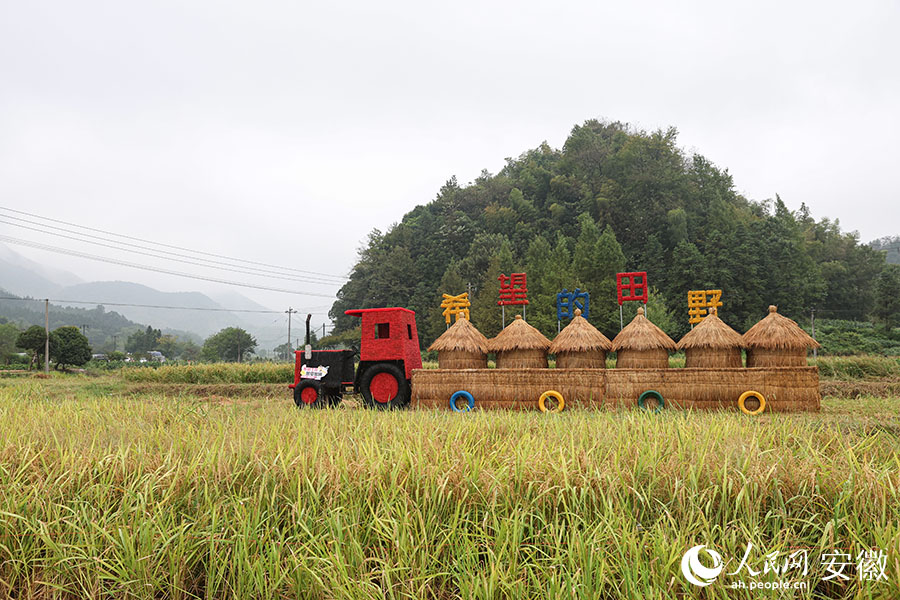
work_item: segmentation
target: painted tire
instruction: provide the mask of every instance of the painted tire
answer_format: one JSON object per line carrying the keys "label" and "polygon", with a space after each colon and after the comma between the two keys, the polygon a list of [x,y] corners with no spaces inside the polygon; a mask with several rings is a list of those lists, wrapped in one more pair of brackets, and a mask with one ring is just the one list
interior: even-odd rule
{"label": "painted tire", "polygon": [[[452,394],[450,398],[450,408],[455,412],[468,412],[474,410],[474,406],[475,402],[472,394],[464,390],[460,390]],[[465,409],[460,409],[457,405],[457,400],[461,398],[466,399],[467,403]]]}
{"label": "painted tire", "polygon": [[658,406],[651,412],[657,413],[661,412],[665,407],[665,401],[661,393],[655,390],[647,390],[640,395],[638,399],[638,407],[645,410],[650,410],[646,408],[646,400],[649,398],[653,398],[657,400]]}
{"label": "painted tire", "polygon": [[326,404],[322,387],[320,381],[310,380],[303,380],[295,387],[294,394],[295,405],[299,408],[321,408]]}
{"label": "painted tire", "polygon": [[[761,393],[751,390],[745,392],[739,397],[738,404],[741,411],[745,414],[753,416],[761,414],[766,409],[766,402],[765,398]],[[759,407],[755,410],[751,411],[746,407],[745,403],[748,398],[756,398],[759,402]]]}
{"label": "painted tire", "polygon": [[[565,402],[562,394],[554,390],[548,390],[541,395],[538,402],[539,407],[542,412],[546,412],[557,413],[562,412],[565,406]],[[548,409],[546,405],[546,400],[549,398],[554,398],[557,402],[557,407],[554,409]]]}

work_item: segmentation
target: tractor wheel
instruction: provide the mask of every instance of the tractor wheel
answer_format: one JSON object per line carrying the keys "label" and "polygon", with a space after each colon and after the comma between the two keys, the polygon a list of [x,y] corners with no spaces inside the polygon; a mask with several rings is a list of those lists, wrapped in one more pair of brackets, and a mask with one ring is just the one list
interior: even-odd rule
{"label": "tractor wheel", "polygon": [[303,380],[294,388],[294,400],[298,408],[323,408],[329,405],[328,399],[324,393],[320,382],[313,380]]}
{"label": "tractor wheel", "polygon": [[370,367],[363,375],[360,381],[360,388],[366,407],[381,409],[392,409],[403,408],[409,403],[411,394],[409,385],[402,370],[396,365],[388,363],[382,363]]}

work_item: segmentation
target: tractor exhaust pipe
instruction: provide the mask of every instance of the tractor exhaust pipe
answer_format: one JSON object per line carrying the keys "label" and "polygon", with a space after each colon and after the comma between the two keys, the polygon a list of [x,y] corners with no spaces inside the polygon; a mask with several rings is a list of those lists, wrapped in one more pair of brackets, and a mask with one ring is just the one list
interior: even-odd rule
{"label": "tractor exhaust pipe", "polygon": [[304,355],[306,360],[310,360],[312,357],[310,326],[311,314],[308,314],[306,320],[306,333]]}

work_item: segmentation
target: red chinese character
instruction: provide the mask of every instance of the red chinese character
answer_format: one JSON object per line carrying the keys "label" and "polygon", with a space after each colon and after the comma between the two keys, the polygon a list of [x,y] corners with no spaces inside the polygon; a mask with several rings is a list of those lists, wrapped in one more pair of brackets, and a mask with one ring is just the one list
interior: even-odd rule
{"label": "red chinese character", "polygon": [[527,284],[526,273],[513,273],[509,276],[502,274],[497,278],[500,282],[499,298],[498,305],[525,305],[529,304],[527,297]]}
{"label": "red chinese character", "polygon": [[648,296],[647,287],[647,276],[646,272],[630,272],[626,273],[617,273],[617,281],[618,303],[620,305],[627,301],[639,301],[646,304]]}

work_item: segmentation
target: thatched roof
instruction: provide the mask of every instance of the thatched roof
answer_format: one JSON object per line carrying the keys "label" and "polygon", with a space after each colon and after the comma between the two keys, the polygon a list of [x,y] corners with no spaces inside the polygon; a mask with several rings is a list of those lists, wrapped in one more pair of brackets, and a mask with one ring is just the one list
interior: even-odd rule
{"label": "thatched roof", "polygon": [[777,313],[777,306],[769,305],[769,314],[746,332],[742,338],[747,348],[760,348],[778,350],[810,348],[820,348],[819,344],[794,321]]}
{"label": "thatched roof", "polygon": [[580,309],[576,309],[574,318],[554,339],[548,351],[552,354],[563,352],[579,352],[600,350],[609,351],[611,347],[611,343],[609,339],[582,317]]}
{"label": "thatched roof", "polygon": [[527,323],[520,315],[516,315],[512,322],[507,326],[494,338],[488,340],[488,351],[493,352],[500,352],[521,349],[536,349],[547,350],[552,343],[535,328]]}
{"label": "thatched roof", "polygon": [[644,308],[639,307],[635,318],[615,337],[612,343],[612,350],[616,351],[624,349],[645,350],[660,348],[672,351],[676,350],[676,344],[668,335],[644,316]]}
{"label": "thatched roof", "polygon": [[744,346],[743,336],[722,321],[717,315],[716,307],[709,308],[709,314],[696,326],[685,335],[677,344],[677,349],[697,348],[701,347],[717,349],[740,348]]}
{"label": "thatched roof", "polygon": [[488,340],[468,319],[460,318],[438,338],[432,344],[428,349],[430,351],[434,350],[439,351],[465,351],[465,352],[486,354],[488,351]]}

